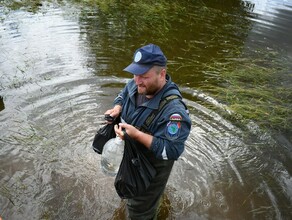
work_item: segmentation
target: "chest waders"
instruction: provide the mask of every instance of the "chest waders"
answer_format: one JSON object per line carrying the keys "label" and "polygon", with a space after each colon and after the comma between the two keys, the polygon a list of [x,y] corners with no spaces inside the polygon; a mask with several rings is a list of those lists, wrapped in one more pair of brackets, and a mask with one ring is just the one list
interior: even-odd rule
{"label": "chest waders", "polygon": [[[137,144],[139,149],[144,153],[151,163],[155,168],[157,172],[156,176],[153,178],[151,183],[148,189],[142,195],[128,200],[127,205],[128,213],[131,220],[152,220],[156,219],[159,204],[160,200],[165,188],[175,160],[158,160],[155,156],[150,150],[146,150],[144,146],[140,144]],[[159,112],[171,101],[180,97],[177,95],[171,95],[162,99],[159,105],[159,108],[152,111],[147,118],[142,126],[138,129],[144,132],[149,134],[149,127]]]}

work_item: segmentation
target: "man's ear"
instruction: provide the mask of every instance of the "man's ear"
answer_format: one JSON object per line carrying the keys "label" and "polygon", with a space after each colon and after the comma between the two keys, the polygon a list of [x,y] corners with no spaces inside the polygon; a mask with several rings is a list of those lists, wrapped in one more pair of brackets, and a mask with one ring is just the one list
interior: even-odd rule
{"label": "man's ear", "polygon": [[164,79],[166,76],[166,68],[162,68],[161,71],[161,75]]}

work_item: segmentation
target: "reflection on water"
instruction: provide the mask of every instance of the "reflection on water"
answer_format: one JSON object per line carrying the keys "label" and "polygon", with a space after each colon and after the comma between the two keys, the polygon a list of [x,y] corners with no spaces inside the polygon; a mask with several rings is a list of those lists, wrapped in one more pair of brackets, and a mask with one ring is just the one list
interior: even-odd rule
{"label": "reflection on water", "polygon": [[249,39],[251,39],[246,42],[251,46],[258,47],[258,48],[265,47],[270,47],[285,48],[285,52],[288,52],[291,57],[292,49],[292,35],[291,31],[292,25],[292,15],[291,11],[292,7],[292,2],[283,0],[267,0],[263,1],[257,0],[252,1],[252,7],[251,11],[253,12],[250,17],[251,20],[255,22],[249,35]]}
{"label": "reflection on water", "polygon": [[[0,7],[1,22],[0,27],[0,72],[1,76],[0,123],[0,215],[5,219],[125,219],[125,203],[118,198],[113,186],[113,178],[105,176],[100,169],[100,157],[91,148],[91,142],[105,110],[110,107],[113,99],[127,81],[129,76],[121,71],[131,59],[133,49],[149,40],[145,37],[130,35],[116,24],[116,18],[100,17],[99,10],[44,4],[36,14],[20,10],[6,12]],[[204,67],[211,62],[232,57],[242,45],[249,51],[256,44],[258,48],[268,42],[272,50],[288,45],[287,53],[291,52],[291,37],[277,39],[279,31],[286,31],[291,23],[291,7],[279,3],[281,7],[275,6],[272,13],[265,8],[257,9],[258,3],[252,4],[248,13],[236,4],[224,7],[206,1],[205,9],[199,8],[194,16],[193,9],[199,6],[192,5],[181,21],[174,21],[173,26],[178,28],[171,31],[165,42],[159,42],[169,58],[171,75],[179,84],[189,106],[193,124],[191,134],[186,143],[186,150],[175,166],[166,189],[158,219],[288,219],[292,212],[291,206],[292,202],[292,146],[285,136],[272,137],[268,132],[262,132],[255,123],[247,123],[244,130],[226,120],[219,114],[208,108],[204,103],[216,105],[225,110],[224,106],[211,97],[197,90],[197,86],[212,82],[206,81]],[[234,9],[238,10],[239,17],[235,16]],[[240,22],[241,26],[237,26],[235,22]],[[274,3],[279,1],[268,1]]]}

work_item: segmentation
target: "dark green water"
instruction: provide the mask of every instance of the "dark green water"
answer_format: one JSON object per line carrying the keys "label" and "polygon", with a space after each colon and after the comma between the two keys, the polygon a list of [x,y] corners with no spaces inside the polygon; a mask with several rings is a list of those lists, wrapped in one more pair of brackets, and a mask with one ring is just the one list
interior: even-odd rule
{"label": "dark green water", "polygon": [[192,129],[184,154],[176,163],[168,183],[159,219],[289,219],[292,215],[292,150],[291,137],[281,134],[274,136],[268,131],[262,131],[256,123],[248,122],[240,127],[222,117],[221,112],[215,112],[211,106],[224,107],[219,101],[204,91],[208,87],[219,84],[218,76],[225,66],[241,58],[247,62],[263,54],[273,55],[272,60],[282,60],[288,70],[282,83],[283,87],[291,88],[291,84],[292,20],[292,4],[288,1],[269,0],[265,1],[180,1],[180,7],[172,5],[167,11],[158,11],[161,17],[150,16],[143,10],[134,12],[124,7],[104,9],[97,6],[68,3],[39,3],[33,8],[12,8],[5,0],[0,7],[0,165],[0,216],[5,219],[125,219],[124,207],[113,187],[114,178],[105,176],[100,169],[100,156],[93,152],[91,144],[95,131],[100,127],[104,111],[108,109],[116,95],[131,76],[121,70],[131,62],[134,50],[147,43],[159,44],[168,58],[168,72],[181,88],[191,113]]}

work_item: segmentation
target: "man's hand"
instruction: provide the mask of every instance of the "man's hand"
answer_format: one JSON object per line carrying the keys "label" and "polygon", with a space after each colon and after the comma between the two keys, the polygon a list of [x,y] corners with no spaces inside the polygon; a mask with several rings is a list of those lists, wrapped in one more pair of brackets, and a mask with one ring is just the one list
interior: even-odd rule
{"label": "man's hand", "polygon": [[103,114],[105,114],[105,118],[109,124],[110,123],[115,119],[115,118],[119,116],[120,112],[121,112],[122,106],[118,105],[115,105],[114,108],[108,110]]}
{"label": "man's hand", "polygon": [[114,128],[116,133],[121,139],[124,139],[124,132],[125,132],[133,139],[141,143],[146,147],[147,147],[149,150],[153,139],[153,136],[150,135],[143,132],[139,130],[133,126],[129,124],[123,123],[119,123],[119,126],[117,125],[116,124]]}
{"label": "man's hand", "polygon": [[119,127],[118,125],[115,125],[114,129],[115,129],[116,134],[123,139],[124,139],[124,132],[126,132],[131,138],[136,139],[137,134],[140,132],[140,131],[133,126],[129,124],[123,123],[119,123]]}

